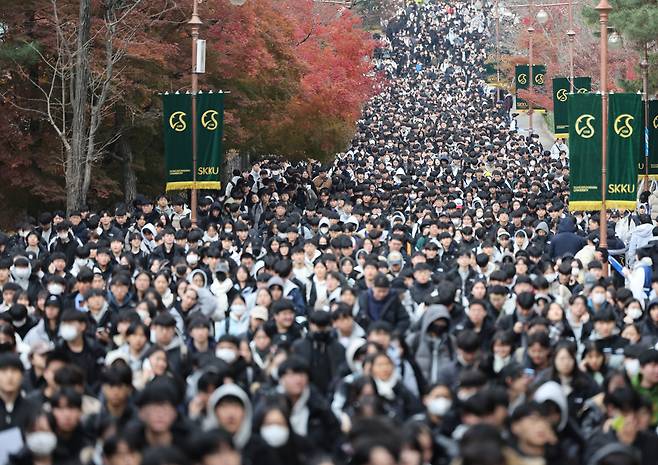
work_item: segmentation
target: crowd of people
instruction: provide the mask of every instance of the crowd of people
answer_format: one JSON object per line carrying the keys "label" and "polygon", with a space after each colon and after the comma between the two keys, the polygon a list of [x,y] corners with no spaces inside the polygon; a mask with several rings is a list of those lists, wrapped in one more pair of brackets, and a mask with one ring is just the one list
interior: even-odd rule
{"label": "crowd of people", "polygon": [[[268,159],[234,175],[223,191],[201,197],[195,225],[183,198],[164,195],[97,211],[46,212],[17,224],[15,232],[0,235],[0,462],[15,465],[300,465],[305,464],[398,465],[650,465],[658,458],[658,259],[658,230],[645,203],[634,212],[611,212],[610,218],[568,210],[568,149],[562,141],[544,148],[536,135],[518,132],[503,99],[484,84],[488,28],[485,13],[466,0],[414,2],[399,9],[387,23],[375,64],[389,79],[388,85],[367,104],[350,147],[329,164]],[[608,251],[597,246],[600,220],[608,225]],[[608,271],[609,253],[622,264]]]}

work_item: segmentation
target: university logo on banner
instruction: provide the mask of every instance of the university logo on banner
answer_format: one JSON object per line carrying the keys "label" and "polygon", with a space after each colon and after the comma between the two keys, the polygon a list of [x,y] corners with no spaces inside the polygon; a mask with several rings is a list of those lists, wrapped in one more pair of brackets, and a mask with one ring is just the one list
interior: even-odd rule
{"label": "university logo on banner", "polygon": [[[571,86],[568,78],[564,77],[557,77],[552,80],[553,90],[554,120],[554,133],[556,138],[566,138],[569,134],[569,121],[567,101],[571,92]],[[574,80],[574,93],[589,93],[591,90],[591,77],[576,77]]]}
{"label": "university logo on banner", "polygon": [[608,125],[611,129],[608,136],[607,191],[606,206],[610,208],[634,209],[637,202],[637,167],[642,153],[644,133],[642,126],[643,105],[640,95],[632,93],[621,93],[609,95],[609,112]]}
{"label": "university logo on banner", "polygon": [[568,125],[569,135],[570,175],[570,191],[569,210],[596,210],[601,208],[601,100],[599,95],[591,94],[577,94],[572,94],[567,100],[568,113],[571,124]]}
{"label": "university logo on banner", "polygon": [[193,188],[202,189],[217,189],[221,188],[220,177],[220,170],[223,159],[222,141],[223,139],[224,93],[200,93],[196,95],[197,132],[197,150],[196,177],[193,171],[192,142],[192,94],[163,94],[163,113],[166,175],[166,190],[189,189]]}
{"label": "university logo on banner", "polygon": [[[638,94],[610,94],[609,99],[607,153],[606,208],[634,209],[636,205],[637,185],[637,165],[642,146],[641,128],[642,114],[642,101]],[[570,210],[597,210],[601,208],[601,96],[593,94],[572,94],[568,100],[570,157]]]}
{"label": "university logo on banner", "polygon": [[[516,110],[523,111],[530,109],[528,103],[525,99],[520,98],[518,94],[518,90],[525,90],[530,88],[530,70],[528,65],[515,65],[515,72],[516,104]],[[532,79],[533,83],[533,87],[543,87],[545,83],[546,65],[533,65],[533,73]],[[546,110],[541,107],[533,107],[533,110],[541,112]]]}

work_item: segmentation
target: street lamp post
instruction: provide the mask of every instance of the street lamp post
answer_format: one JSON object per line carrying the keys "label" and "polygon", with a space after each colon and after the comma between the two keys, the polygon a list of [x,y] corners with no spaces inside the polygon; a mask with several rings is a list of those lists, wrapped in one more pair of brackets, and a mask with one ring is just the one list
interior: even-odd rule
{"label": "street lamp post", "polygon": [[[529,36],[529,92],[532,93],[533,83],[534,78],[533,73],[533,38],[534,28],[531,24],[527,29]],[[529,136],[532,136],[533,130],[533,108],[532,103],[530,99],[528,99],[528,108],[529,130]]]}
{"label": "street lamp post", "polygon": [[191,94],[192,132],[192,152],[193,186],[191,192],[191,220],[193,225],[196,225],[198,204],[197,197],[196,175],[197,167],[197,135],[196,98],[198,91],[197,49],[200,25],[203,24],[198,14],[198,6],[199,0],[192,0],[193,4],[193,11],[191,19],[188,23],[191,27],[192,43],[192,51]]}
{"label": "street lamp post", "polygon": [[648,44],[645,42],[644,57],[640,64],[642,71],[643,92],[644,108],[644,134],[645,142],[644,146],[645,150],[644,157],[644,191],[649,193],[649,176],[648,131],[648,87],[648,70],[649,66],[648,57]]}
{"label": "street lamp post", "polygon": [[569,49],[569,70],[570,76],[569,80],[570,84],[570,93],[574,94],[574,78],[575,80],[574,71],[574,44],[575,32],[573,29],[573,7],[572,0],[569,0],[568,5],[569,28],[566,33],[568,37]]}
{"label": "street lamp post", "polygon": [[[193,7],[192,16],[188,23],[191,27],[192,45],[191,95],[191,110],[192,122],[191,126],[192,134],[192,155],[193,185],[190,198],[191,218],[192,225],[196,225],[197,221],[198,200],[197,185],[197,119],[196,115],[197,111],[198,75],[205,73],[205,65],[199,65],[198,54],[199,34],[200,26],[203,24],[198,13],[198,7],[202,0],[192,0]],[[246,0],[230,0],[230,3],[235,6],[240,6],[245,4]],[[205,46],[201,52],[205,55]],[[205,63],[205,56],[203,62]]]}
{"label": "street lamp post", "polygon": [[[601,201],[599,242],[600,248],[607,249],[607,210],[606,206],[607,182],[607,143],[608,121],[608,20],[609,14],[612,8],[607,0],[600,0],[599,4],[594,8],[599,12],[600,32],[600,75],[601,99],[602,105],[601,110],[601,126],[602,130],[601,145]],[[606,277],[608,273],[608,267],[604,266],[603,270]]]}
{"label": "street lamp post", "polygon": [[[541,25],[546,24],[549,18],[547,13],[543,8],[550,7],[555,7],[568,6],[569,20],[569,29],[566,33],[568,37],[569,47],[570,73],[570,92],[574,93],[574,38],[576,33],[573,29],[573,4],[579,1],[568,0],[568,2],[540,3],[541,10],[534,17],[534,8],[536,7],[533,0],[527,4],[508,5],[507,8],[529,8],[531,21],[535,20]],[[532,62],[533,35],[534,29],[531,24],[527,29],[529,34],[529,61]],[[531,103],[529,101],[529,128],[531,133],[533,128]],[[533,86],[532,77],[532,67],[531,64],[529,72],[531,79],[530,86]]]}

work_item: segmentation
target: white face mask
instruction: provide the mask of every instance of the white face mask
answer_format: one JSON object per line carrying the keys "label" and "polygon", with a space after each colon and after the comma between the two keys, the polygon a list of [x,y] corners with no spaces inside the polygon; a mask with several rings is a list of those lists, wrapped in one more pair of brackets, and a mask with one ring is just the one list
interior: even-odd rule
{"label": "white face mask", "polygon": [[628,359],[624,361],[624,367],[629,377],[633,378],[634,377],[640,372],[640,367],[641,369],[640,363],[638,359]]}
{"label": "white face mask", "polygon": [[231,306],[231,311],[235,316],[240,317],[245,314],[245,313],[247,309],[245,305],[237,304]]}
{"label": "white face mask", "polygon": [[79,268],[87,265],[87,259],[81,258],[76,258],[75,261],[75,265]]}
{"label": "white face mask", "polygon": [[51,284],[47,286],[47,289],[50,294],[59,295],[60,295],[64,292],[64,288],[60,285],[56,284]]}
{"label": "white face mask", "polygon": [[359,361],[355,361],[354,363],[355,373],[362,373],[363,371],[363,362]]}
{"label": "white face mask", "polygon": [[641,317],[643,313],[641,308],[634,307],[633,308],[629,308],[626,313],[628,317],[629,317],[634,320],[636,320]]}
{"label": "white face mask", "polygon": [[288,441],[289,435],[289,429],[284,426],[278,425],[268,425],[266,426],[262,426],[260,430],[260,435],[264,440],[270,447],[277,448],[282,446]]}
{"label": "white face mask", "polygon": [[427,407],[430,414],[438,416],[443,416],[449,411],[452,406],[452,401],[449,399],[444,397],[441,397],[430,400]]}
{"label": "white face mask", "polygon": [[596,292],[598,293],[593,293],[591,297],[592,303],[596,305],[600,305],[604,303],[606,299],[606,297],[604,293],[600,293]]}
{"label": "white face mask", "polygon": [[59,332],[61,337],[66,341],[72,341],[77,338],[78,334],[78,329],[74,326],[70,324],[62,323]]}
{"label": "white face mask", "polygon": [[47,431],[41,431],[39,432],[34,432],[26,434],[26,444],[28,449],[35,455],[41,457],[48,456],[53,452],[57,445],[57,437],[53,432]]}
{"label": "white face mask", "polygon": [[230,364],[231,363],[237,358],[237,356],[234,350],[227,348],[220,348],[216,349],[215,354],[218,358]]}
{"label": "white face mask", "polygon": [[29,267],[15,267],[13,271],[14,276],[18,279],[23,280],[27,279],[31,276],[31,271]]}
{"label": "white face mask", "polygon": [[474,393],[473,392],[465,391],[459,391],[457,394],[458,399],[463,402],[467,401],[470,397],[472,397]]}
{"label": "white face mask", "polygon": [[199,259],[198,255],[191,254],[186,257],[186,261],[188,264],[193,266],[197,264]]}

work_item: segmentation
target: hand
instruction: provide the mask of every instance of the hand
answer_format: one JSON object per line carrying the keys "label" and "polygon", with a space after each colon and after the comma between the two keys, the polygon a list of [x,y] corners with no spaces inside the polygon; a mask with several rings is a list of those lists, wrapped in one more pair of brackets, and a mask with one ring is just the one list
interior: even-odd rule
{"label": "hand", "polygon": [[100,328],[96,333],[96,337],[100,342],[104,344],[108,344],[110,341],[110,337],[109,332],[104,328]]}
{"label": "hand", "polygon": [[523,331],[524,326],[522,322],[516,322],[513,327],[513,329],[514,333],[519,334],[521,334]]}
{"label": "hand", "polygon": [[188,413],[191,418],[198,418],[202,413],[206,405],[207,401],[207,395],[204,393],[198,393],[190,402],[188,406]]}

